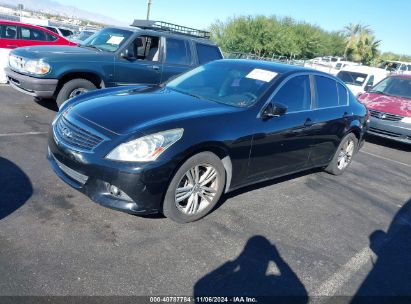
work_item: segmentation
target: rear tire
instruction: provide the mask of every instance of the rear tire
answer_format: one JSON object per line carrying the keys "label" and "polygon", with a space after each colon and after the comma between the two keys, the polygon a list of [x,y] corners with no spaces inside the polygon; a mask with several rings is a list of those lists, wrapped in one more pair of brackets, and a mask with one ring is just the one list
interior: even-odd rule
{"label": "rear tire", "polygon": [[213,209],[220,198],[224,190],[226,175],[225,169],[219,157],[210,152],[202,152],[191,157],[182,164],[175,174],[170,183],[165,196],[163,204],[163,214],[175,222],[184,223],[192,222],[198,220],[206,215]]}
{"label": "rear tire", "polygon": [[57,106],[60,108],[63,103],[67,100],[74,97],[82,94],[89,91],[96,90],[97,88],[93,83],[88,80],[84,79],[74,79],[67,82],[63,85],[58,93],[56,100]]}
{"label": "rear tire", "polygon": [[342,140],[340,144],[337,149],[333,158],[329,164],[325,169],[325,171],[331,174],[336,175],[340,175],[348,168],[352,161],[352,157],[353,157],[357,150],[358,143],[358,139],[356,137],[353,133],[348,133]]}

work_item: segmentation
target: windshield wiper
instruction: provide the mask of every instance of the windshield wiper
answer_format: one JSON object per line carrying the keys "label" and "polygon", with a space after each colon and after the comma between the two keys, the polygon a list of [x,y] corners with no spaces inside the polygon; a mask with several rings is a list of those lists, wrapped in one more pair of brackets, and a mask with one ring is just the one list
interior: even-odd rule
{"label": "windshield wiper", "polygon": [[97,50],[101,52],[102,52],[102,49],[99,48],[94,45],[89,44],[87,45],[83,45],[81,46],[92,48]]}
{"label": "windshield wiper", "polygon": [[205,98],[202,98],[202,97],[192,93],[182,90],[177,89],[172,87],[166,87],[168,88],[183,94],[185,94],[196,98],[199,99],[203,100]]}

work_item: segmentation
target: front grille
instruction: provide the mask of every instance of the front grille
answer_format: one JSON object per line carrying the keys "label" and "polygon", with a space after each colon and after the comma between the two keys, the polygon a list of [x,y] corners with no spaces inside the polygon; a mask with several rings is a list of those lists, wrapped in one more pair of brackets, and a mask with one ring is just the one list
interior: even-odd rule
{"label": "front grille", "polygon": [[385,135],[393,137],[399,137],[402,135],[398,133],[397,133],[384,130],[372,127],[370,127],[369,130],[371,132],[377,133],[378,134]]}
{"label": "front grille", "polygon": [[70,121],[62,115],[61,115],[55,125],[54,129],[54,133],[56,137],[57,141],[61,142],[72,147],[87,151],[91,151],[100,144],[104,140],[101,137],[91,133],[91,132],[84,129]]}
{"label": "front grille", "polygon": [[390,121],[399,121],[403,119],[403,117],[398,115],[392,114],[387,113],[375,110],[371,110],[370,108],[369,112],[370,111],[371,116],[380,119]]}
{"label": "front grille", "polygon": [[53,158],[56,163],[61,170],[67,175],[74,180],[78,182],[82,185],[83,185],[87,182],[88,178],[88,176],[82,174],[70,168],[63,164],[54,157],[54,155],[53,154]]}

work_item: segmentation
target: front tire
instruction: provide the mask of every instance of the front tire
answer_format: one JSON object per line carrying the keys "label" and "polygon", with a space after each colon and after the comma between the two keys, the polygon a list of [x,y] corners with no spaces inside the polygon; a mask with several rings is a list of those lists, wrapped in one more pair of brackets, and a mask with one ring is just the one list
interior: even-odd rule
{"label": "front tire", "polygon": [[75,97],[89,91],[95,90],[98,88],[91,81],[84,79],[72,79],[63,85],[58,93],[56,100],[57,106],[60,108],[63,103],[67,100],[71,98]]}
{"label": "front tire", "polygon": [[341,175],[349,166],[351,164],[353,155],[357,152],[358,140],[353,133],[349,133],[344,137],[339,145],[333,158],[329,164],[325,169],[325,171],[331,174],[336,175]]}
{"label": "front tire", "polygon": [[207,215],[214,207],[220,198],[224,190],[226,175],[225,169],[219,157],[210,152],[202,152],[191,157],[181,165],[170,182],[163,204],[163,214],[167,217],[176,222],[183,223],[193,222]]}

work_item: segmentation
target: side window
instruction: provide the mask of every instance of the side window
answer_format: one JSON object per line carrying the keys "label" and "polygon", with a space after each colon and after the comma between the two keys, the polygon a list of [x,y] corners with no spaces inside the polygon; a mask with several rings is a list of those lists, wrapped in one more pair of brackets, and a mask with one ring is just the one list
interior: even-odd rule
{"label": "side window", "polygon": [[317,97],[317,107],[320,108],[325,108],[338,106],[338,98],[336,81],[327,77],[319,76],[315,76],[316,89]]}
{"label": "side window", "polygon": [[0,25],[0,38],[9,39],[17,39],[17,30],[16,26],[6,25]]}
{"label": "side window", "polygon": [[215,46],[196,43],[196,47],[198,59],[200,65],[207,63],[211,61],[221,59],[222,57],[218,47]]}
{"label": "side window", "polygon": [[153,61],[159,61],[160,48],[159,47],[159,38],[151,36],[142,36],[135,39],[126,49],[129,57],[133,57],[135,59]]}
{"label": "side window", "polygon": [[40,30],[35,29],[26,27],[20,27],[21,31],[21,39],[28,40],[47,41],[47,38],[46,33]]}
{"label": "side window", "polygon": [[339,83],[337,83],[338,95],[338,104],[341,105],[347,105],[348,99],[348,92],[346,88],[342,85]]}
{"label": "side window", "polygon": [[288,107],[288,112],[293,112],[298,111],[309,110],[311,107],[311,102],[310,81],[309,77],[305,75],[297,76],[292,78],[285,83],[276,94],[273,99],[274,102],[278,102],[283,104]]}
{"label": "side window", "polygon": [[166,45],[166,63],[185,65],[189,65],[191,62],[191,54],[188,43],[186,41],[172,38],[167,38]]}
{"label": "side window", "polygon": [[55,36],[48,33],[45,33],[47,40],[48,41],[52,41],[52,42],[57,40],[57,36],[56,38]]}

